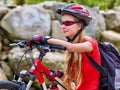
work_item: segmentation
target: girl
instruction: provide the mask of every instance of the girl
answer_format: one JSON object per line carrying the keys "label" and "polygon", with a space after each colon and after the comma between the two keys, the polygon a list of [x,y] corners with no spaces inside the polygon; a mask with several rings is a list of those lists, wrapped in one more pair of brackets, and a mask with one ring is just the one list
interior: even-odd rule
{"label": "girl", "polygon": [[56,10],[58,11],[56,12],[62,16],[62,31],[64,35],[68,40],[68,42],[66,41],[61,40],[52,38],[48,38],[44,36],[39,36],[39,39],[40,43],[48,43],[65,46],[67,51],[66,62],[66,66],[64,78],[64,84],[68,90],[72,90],[73,86],[71,84],[72,82],[75,83],[75,89],[73,89],[74,90],[98,90],[98,88],[100,80],[100,74],[90,62],[87,57],[86,54],[89,54],[97,63],[101,64],[100,55],[98,48],[98,45],[96,41],[95,40],[84,35],[85,30],[84,30],[86,26],[88,26],[92,18],[91,17],[88,10],[84,7],[82,5],[76,4],[69,4],[67,6],[66,4],[63,8]]}

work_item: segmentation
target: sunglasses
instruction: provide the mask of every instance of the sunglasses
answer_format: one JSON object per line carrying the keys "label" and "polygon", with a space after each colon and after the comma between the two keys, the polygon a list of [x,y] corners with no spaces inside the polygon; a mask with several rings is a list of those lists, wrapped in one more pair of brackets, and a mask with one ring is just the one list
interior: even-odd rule
{"label": "sunglasses", "polygon": [[71,21],[64,21],[63,23],[62,21],[62,26],[64,24],[66,26],[70,26],[76,23],[80,23],[79,22]]}

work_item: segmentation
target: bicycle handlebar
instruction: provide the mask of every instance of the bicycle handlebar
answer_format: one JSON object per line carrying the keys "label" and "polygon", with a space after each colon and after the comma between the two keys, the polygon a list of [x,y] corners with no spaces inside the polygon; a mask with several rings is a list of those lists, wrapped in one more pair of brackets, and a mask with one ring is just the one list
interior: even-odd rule
{"label": "bicycle handlebar", "polygon": [[66,47],[58,45],[51,44],[51,48],[56,49],[62,50],[66,50]]}
{"label": "bicycle handlebar", "polygon": [[13,43],[17,43],[22,42],[27,40],[14,40]]}
{"label": "bicycle handlebar", "polygon": [[[39,45],[41,49],[44,49],[42,50],[47,49],[51,50],[55,49],[62,50],[66,50],[66,47],[58,45],[52,44],[42,44],[40,45]],[[14,40],[12,44],[8,44],[11,46],[16,46],[17,45],[21,47],[27,47],[26,42],[26,40]]]}
{"label": "bicycle handlebar", "polygon": [[[45,76],[49,79],[52,80],[56,79],[54,80],[59,84],[66,90],[68,90],[62,85],[61,81],[57,81],[60,80],[57,78],[61,78],[63,74],[63,72],[61,71],[55,71],[47,69],[44,65],[41,64],[42,59],[46,52],[51,52],[55,50],[55,49],[62,50],[66,50],[66,47],[58,45],[50,44],[32,44],[31,48],[30,46],[27,46],[27,40],[14,40],[13,43],[10,44],[10,46],[16,46],[16,45],[20,47],[21,48],[27,48],[27,51],[30,51],[34,48],[37,48],[40,53],[39,58],[35,59],[35,63],[34,61],[33,54],[32,56],[31,52],[29,53],[33,61],[33,65],[30,70],[31,71],[28,71],[32,73],[28,73],[26,71],[22,72],[22,73],[19,79],[18,78],[19,83],[22,79],[21,78],[22,75],[28,75],[30,74],[30,80],[27,85],[26,90],[28,90],[32,84],[35,78],[34,76],[39,77],[37,76],[41,75],[42,72],[44,71],[44,75],[45,74],[49,76]],[[42,76],[38,78],[37,78],[40,83],[43,82],[45,80],[43,78],[43,81],[42,80]],[[15,74],[18,70],[18,68],[21,62],[20,60],[20,63],[18,65]],[[47,86],[44,86],[45,90],[47,89],[45,87]],[[34,72],[38,72],[37,73],[36,75]],[[51,86],[53,84],[52,82]],[[51,73],[52,71],[52,75]],[[41,74],[37,74],[39,73]],[[51,78],[50,76],[51,74]],[[36,68],[33,68],[34,67]]]}

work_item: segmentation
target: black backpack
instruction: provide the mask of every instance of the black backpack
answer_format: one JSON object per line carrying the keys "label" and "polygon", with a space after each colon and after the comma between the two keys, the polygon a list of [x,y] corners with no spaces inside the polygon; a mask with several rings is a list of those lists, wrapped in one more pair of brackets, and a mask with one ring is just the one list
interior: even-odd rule
{"label": "black backpack", "polygon": [[101,60],[102,66],[101,66],[98,64],[97,63],[92,57],[87,54],[87,56],[92,64],[94,65],[96,69],[100,71],[101,75],[101,81],[99,86],[99,90],[120,90],[120,54],[119,52],[112,43],[108,42],[98,42],[98,45],[101,56]]}

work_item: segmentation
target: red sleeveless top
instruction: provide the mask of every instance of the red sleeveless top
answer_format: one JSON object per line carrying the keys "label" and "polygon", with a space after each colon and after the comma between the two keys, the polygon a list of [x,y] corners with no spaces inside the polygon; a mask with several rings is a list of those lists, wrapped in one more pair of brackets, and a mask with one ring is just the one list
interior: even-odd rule
{"label": "red sleeveless top", "polygon": [[[91,63],[88,59],[85,52],[83,52],[82,55],[82,81],[81,85],[75,90],[98,90],[99,83],[100,81],[100,75],[99,71],[96,70],[96,69]],[[95,60],[97,60],[95,61],[99,64],[101,64],[101,59],[98,47],[97,41],[92,39],[88,41],[92,44],[93,48],[93,52],[91,53],[87,53]]]}

